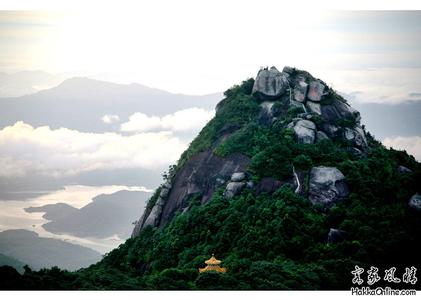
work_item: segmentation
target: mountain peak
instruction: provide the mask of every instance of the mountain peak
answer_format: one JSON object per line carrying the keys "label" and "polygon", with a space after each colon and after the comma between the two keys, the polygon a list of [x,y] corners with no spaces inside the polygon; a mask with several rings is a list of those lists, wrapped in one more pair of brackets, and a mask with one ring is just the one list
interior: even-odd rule
{"label": "mountain peak", "polygon": [[[360,114],[347,103],[345,99],[319,79],[315,78],[308,72],[287,66],[281,72],[274,66],[259,69],[255,79],[250,79],[224,92],[226,97],[217,105],[215,117],[206,126],[182,156],[165,183],[156,191],[142,217],[137,224],[133,234],[137,235],[141,228],[150,225],[162,227],[172,219],[176,213],[188,211],[192,197],[199,197],[201,204],[206,203],[219,188],[225,186],[225,197],[230,198],[241,193],[247,187],[258,193],[267,192],[272,193],[286,183],[291,184],[297,194],[304,195],[314,204],[318,204],[327,209],[337,202],[346,198],[349,192],[345,177],[337,168],[329,167],[330,161],[322,159],[309,170],[307,162],[313,160],[303,144],[315,147],[313,151],[320,145],[330,144],[331,151],[337,151],[356,158],[365,156],[370,147],[364,130],[360,123]],[[280,152],[284,152],[284,157],[278,157],[280,153],[272,153],[274,145],[278,145]],[[236,173],[242,174],[242,180],[238,181],[233,179]],[[267,161],[278,161],[279,165],[268,166]],[[310,184],[302,182],[310,176]],[[290,150],[296,149],[295,158]],[[294,167],[306,169],[296,171]]]}
{"label": "mountain peak", "polygon": [[[252,92],[262,101],[264,101],[264,106],[267,107],[267,102],[279,100],[289,104],[290,108],[303,109],[302,113],[297,114],[295,119],[288,126],[293,129],[299,142],[308,143],[314,143],[318,136],[323,138],[327,137],[336,139],[341,137],[353,147],[356,152],[366,151],[367,147],[367,140],[363,129],[360,124],[360,113],[349,105],[345,99],[319,79],[314,78],[310,73],[286,66],[281,73],[273,65],[270,69],[266,68],[260,69],[255,79]],[[304,123],[299,120],[307,120]],[[268,110],[267,114],[272,114]],[[302,125],[307,123],[307,127]]]}
{"label": "mountain peak", "polygon": [[120,94],[122,96],[126,95],[127,96],[135,94],[140,95],[168,95],[172,94],[163,90],[148,87],[137,83],[123,84],[100,80],[87,77],[73,77],[65,80],[57,86],[49,90],[41,91],[44,93],[51,93],[55,94],[70,93],[74,95],[79,95],[82,97],[87,94],[98,95]]}

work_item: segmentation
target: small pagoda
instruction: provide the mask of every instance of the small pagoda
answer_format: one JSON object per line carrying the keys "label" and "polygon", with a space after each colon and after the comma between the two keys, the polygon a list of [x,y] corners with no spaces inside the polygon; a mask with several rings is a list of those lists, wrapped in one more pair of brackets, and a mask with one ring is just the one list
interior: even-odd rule
{"label": "small pagoda", "polygon": [[204,268],[199,268],[199,272],[201,273],[204,272],[208,272],[213,271],[221,273],[226,273],[227,269],[219,266],[221,263],[221,261],[216,259],[214,255],[214,254],[211,255],[213,256],[209,259],[205,261],[205,264],[208,265]]}

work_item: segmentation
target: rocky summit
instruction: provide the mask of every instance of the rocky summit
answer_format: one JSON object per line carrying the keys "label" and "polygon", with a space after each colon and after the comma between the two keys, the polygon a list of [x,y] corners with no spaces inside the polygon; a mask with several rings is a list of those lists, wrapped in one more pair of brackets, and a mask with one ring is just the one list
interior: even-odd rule
{"label": "rocky summit", "polygon": [[[355,147],[357,152],[366,150],[367,146],[366,137],[360,123],[360,113],[354,109],[340,96],[331,89],[327,87],[325,83],[320,80],[316,79],[307,72],[294,69],[290,67],[285,67],[281,73],[274,66],[269,69],[265,68],[258,72],[253,88],[253,90],[262,99],[272,100],[276,97],[281,99],[281,101],[289,102],[291,107],[302,108],[304,112],[287,125],[294,129],[297,140],[302,143],[314,143],[318,136],[323,139],[327,137],[332,138],[340,137],[349,142],[350,146]],[[269,105],[265,103],[265,108]]]}
{"label": "rocky summit", "polygon": [[[291,131],[297,144],[313,144],[326,140],[330,140],[343,146],[344,150],[358,156],[364,156],[369,149],[365,132],[360,122],[361,118],[359,112],[352,108],[347,101],[324,83],[307,72],[289,67],[284,67],[281,73],[275,66],[259,70],[252,86],[251,93],[259,105],[253,117],[258,117],[258,124],[268,128],[282,127]],[[229,199],[239,194],[246,188],[253,189],[259,192],[262,186],[268,186],[268,180],[276,181],[276,179],[263,178],[260,182],[247,181],[245,174],[252,175],[249,171],[251,158],[243,153],[233,153],[224,157],[218,156],[216,150],[234,135],[241,130],[239,124],[227,124],[213,143],[204,151],[191,156],[187,161],[179,165],[176,173],[163,185],[138,222],[133,232],[133,236],[137,235],[143,227],[150,225],[161,227],[168,223],[176,213],[185,213],[189,208],[189,202],[192,197],[200,196],[200,203],[205,204],[217,189],[225,187],[224,195]],[[290,184],[302,194],[306,194],[311,203],[320,205],[325,208],[329,208],[337,201],[345,199],[349,193],[345,176],[334,167],[315,166],[305,175],[300,175],[308,181],[302,183],[291,167],[290,177],[284,183]],[[265,191],[273,192],[283,184],[277,183]],[[218,111],[224,106],[224,99],[217,107]],[[302,185],[308,186],[307,190],[301,189]]]}

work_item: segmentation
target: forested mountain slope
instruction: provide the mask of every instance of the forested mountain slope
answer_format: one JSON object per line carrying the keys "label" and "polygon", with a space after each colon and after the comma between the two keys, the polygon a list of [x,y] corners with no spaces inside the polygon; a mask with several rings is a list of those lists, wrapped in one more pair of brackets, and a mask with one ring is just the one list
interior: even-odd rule
{"label": "forested mountain slope", "polygon": [[[366,131],[358,112],[333,90],[307,72],[287,67],[281,72],[273,68],[260,70],[255,80],[249,79],[225,92],[225,98],[218,104],[216,115],[202,130],[181,157],[177,165],[170,167],[164,182],[150,199],[146,211],[137,223],[131,239],[106,255],[99,263],[73,273],[53,269],[14,275],[14,280],[8,282],[10,288],[27,289],[256,289],[349,289],[352,285],[351,273],[356,265],[365,268],[375,266],[381,270],[394,266],[402,273],[406,267],[419,266],[421,246],[421,203],[419,195],[421,184],[421,164],[404,152],[385,148]],[[213,252],[222,262],[228,273],[199,273],[198,269]],[[414,288],[412,284],[402,283],[393,285]]]}

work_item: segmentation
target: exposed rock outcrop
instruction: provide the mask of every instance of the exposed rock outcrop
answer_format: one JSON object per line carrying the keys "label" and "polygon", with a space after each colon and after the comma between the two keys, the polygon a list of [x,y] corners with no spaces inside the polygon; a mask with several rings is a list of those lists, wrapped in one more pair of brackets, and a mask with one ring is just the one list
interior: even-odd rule
{"label": "exposed rock outcrop", "polygon": [[301,80],[295,85],[294,92],[294,100],[300,102],[304,102],[306,97],[308,88],[308,84],[303,80]]}
{"label": "exposed rock outcrop", "polygon": [[322,105],[321,107],[321,111],[322,115],[329,123],[333,123],[343,119],[351,120],[355,120],[357,124],[360,120],[360,116],[359,112],[354,109],[346,103],[343,102],[339,100],[333,100],[331,104]]}
{"label": "exposed rock outcrop", "polygon": [[260,105],[261,109],[259,117],[259,121],[261,124],[268,125],[272,124],[273,118],[273,110],[272,110],[274,103],[273,101],[263,101]]}
{"label": "exposed rock outcrop", "polygon": [[322,131],[317,131],[316,135],[317,141],[326,140],[330,138]]}
{"label": "exposed rock outcrop", "polygon": [[226,189],[224,193],[224,196],[229,199],[237,195],[246,187],[246,183],[242,182],[230,182],[226,187]]}
{"label": "exposed rock outcrop", "polygon": [[278,119],[272,116],[272,107],[275,101],[288,101],[289,107],[302,108],[305,114],[298,114],[297,117],[304,120],[310,120],[315,117],[317,118],[317,125],[313,126],[296,120],[288,127],[294,129],[296,140],[300,143],[305,143],[310,144],[316,141],[316,135],[317,131],[322,131],[326,135],[320,134],[319,136],[321,141],[327,137],[331,139],[341,139],[346,141],[353,147],[359,151],[365,152],[368,148],[368,144],[365,133],[360,124],[360,113],[354,109],[341,97],[331,89],[327,87],[325,83],[313,77],[307,72],[298,70],[290,67],[285,67],[281,73],[275,67],[265,68],[260,70],[254,83],[253,90],[264,101],[260,104],[262,108],[261,113],[261,119],[263,124],[270,125]]}
{"label": "exposed rock outcrop", "polygon": [[272,67],[269,69],[265,68],[260,70],[257,75],[253,88],[253,93],[257,93],[261,96],[268,98],[278,97],[285,92],[289,85],[286,73],[280,72],[274,67]]}
{"label": "exposed rock outcrop", "polygon": [[306,120],[298,120],[295,124],[293,128],[295,136],[297,140],[297,142],[305,144],[310,144],[314,143],[316,134],[316,126],[312,121]]}
{"label": "exposed rock outcrop", "polygon": [[412,173],[412,170],[404,166],[399,165],[397,169],[398,173],[403,174]]}
{"label": "exposed rock outcrop", "polygon": [[347,185],[345,181],[345,177],[337,168],[329,167],[313,167],[310,172],[309,187],[309,200],[314,204],[320,205],[324,208],[329,208],[335,203],[346,198],[349,194],[349,190]]}
{"label": "exposed rock outcrop", "polygon": [[325,123],[321,125],[321,129],[329,136],[327,137],[333,138],[337,137],[340,135],[341,129],[339,126],[334,125],[327,123]]}
{"label": "exposed rock outcrop", "polygon": [[284,66],[283,70],[281,71],[284,73],[288,75],[290,75],[294,72],[294,68],[293,68],[289,66]]}
{"label": "exposed rock outcrop", "polygon": [[421,211],[421,195],[417,193],[410,198],[410,199],[408,204],[410,208],[414,209],[418,211]]}
{"label": "exposed rock outcrop", "polygon": [[159,219],[162,212],[162,209],[165,203],[163,198],[159,198],[144,222],[143,221],[142,227],[149,226],[147,225],[157,226],[159,223]]}
{"label": "exposed rock outcrop", "polygon": [[243,172],[236,172],[231,175],[231,181],[234,182],[238,182],[242,181],[246,179],[246,174]]}
{"label": "exposed rock outcrop", "polygon": [[311,81],[309,85],[308,95],[307,96],[309,100],[317,102],[321,100],[325,88],[324,84],[319,81]]}
{"label": "exposed rock outcrop", "polygon": [[257,194],[268,193],[272,193],[282,186],[282,182],[274,178],[270,177],[265,177],[261,179],[261,180],[256,186],[256,192]]}
{"label": "exposed rock outcrop", "polygon": [[344,137],[347,141],[360,148],[365,149],[369,146],[368,145],[364,132],[361,127],[357,126],[352,129],[350,128],[345,128],[344,131]]}
{"label": "exposed rock outcrop", "polygon": [[321,115],[321,107],[320,103],[313,102],[311,101],[307,101],[306,106],[309,112],[312,112],[318,115]]}
{"label": "exposed rock outcrop", "polygon": [[240,154],[231,154],[224,158],[215,155],[211,149],[197,154],[190,158],[180,170],[178,170],[171,182],[171,187],[168,191],[162,192],[166,186],[164,185],[161,190],[162,195],[167,197],[159,197],[155,204],[151,209],[147,210],[139,221],[132,235],[136,236],[141,229],[147,225],[150,225],[162,227],[171,220],[175,213],[184,211],[188,208],[190,199],[195,196],[200,197],[201,203],[206,203],[216,189],[220,187],[231,178],[232,174],[238,172],[245,172],[250,160],[247,156]]}
{"label": "exposed rock outcrop", "polygon": [[333,244],[341,242],[345,240],[347,236],[347,232],[343,230],[332,228],[330,228],[330,230],[328,234],[327,243],[329,244]]}
{"label": "exposed rock outcrop", "polygon": [[[243,125],[232,122],[219,129],[216,142],[205,151],[192,156],[177,172],[168,186],[163,185],[154,205],[148,208],[138,223],[136,231],[146,225],[163,227],[178,212],[186,212],[192,199],[200,199],[201,203],[206,203],[216,189],[225,186],[224,197],[231,198],[239,194],[246,188],[253,188],[257,193],[272,193],[286,183],[294,187],[297,193],[308,198],[314,204],[319,204],[326,209],[348,196],[349,191],[343,175],[338,169],[322,167],[312,168],[307,185],[308,172],[303,170],[291,173],[291,178],[282,183],[275,178],[265,177],[254,186],[246,174],[249,158],[240,154],[231,154],[226,157],[220,157],[214,154],[215,146],[225,142],[237,131],[243,129]],[[354,109],[339,95],[324,83],[307,72],[290,67],[284,67],[281,73],[276,67],[260,69],[249,92],[260,107],[258,114],[253,118],[259,126],[263,126],[269,130],[286,127],[292,130],[297,143],[310,144],[329,139],[334,142],[340,141],[347,151],[361,157],[368,152],[369,145],[360,121],[360,114]],[[231,100],[228,96],[217,105],[218,112]],[[402,167],[400,172],[406,172]]]}

